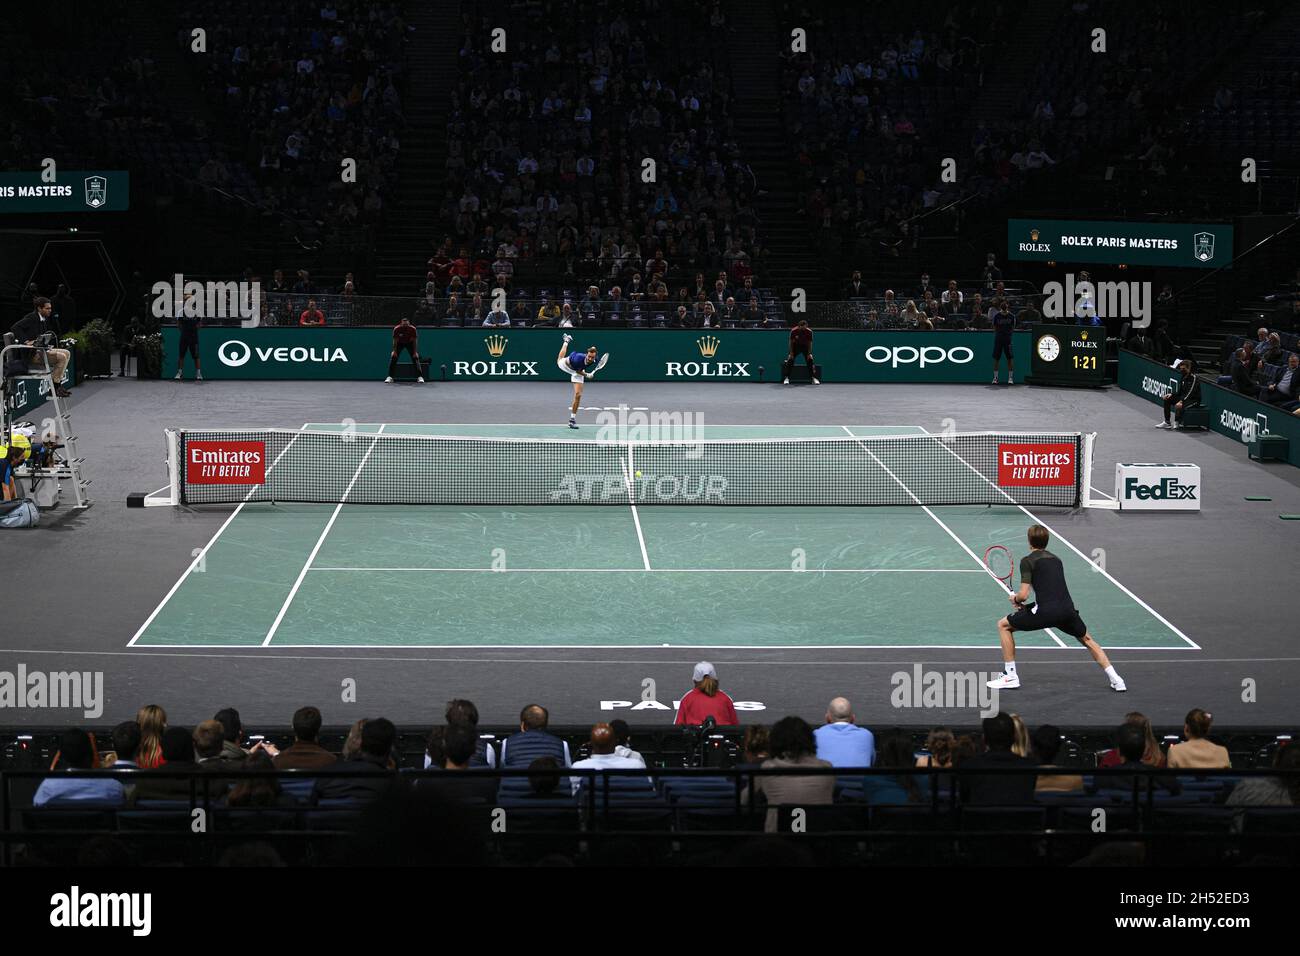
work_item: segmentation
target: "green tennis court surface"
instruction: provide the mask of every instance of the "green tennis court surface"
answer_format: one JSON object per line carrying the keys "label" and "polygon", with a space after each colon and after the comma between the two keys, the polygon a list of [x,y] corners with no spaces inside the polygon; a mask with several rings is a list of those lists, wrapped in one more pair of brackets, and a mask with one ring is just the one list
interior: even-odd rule
{"label": "green tennis court surface", "polygon": [[[487,509],[455,506],[319,505],[250,503],[239,506],[141,627],[130,645],[157,647],[787,647],[997,647],[995,621],[1010,609],[1002,586],[982,567],[985,548],[1000,543],[1023,555],[1025,528],[1035,519],[1018,507],[862,507],[550,506]],[[1191,641],[1055,534],[1050,548],[1064,560],[1072,593],[1092,633],[1107,648],[1196,648]],[[705,426],[705,439],[923,434],[916,426]],[[384,425],[355,425],[358,434],[445,434],[493,437],[574,437],[567,428],[544,425]],[[1078,647],[1069,636],[1035,631],[1017,635],[1021,647]],[[284,461],[278,467],[310,468],[312,463]],[[308,430],[337,430],[341,426],[310,424]]]}

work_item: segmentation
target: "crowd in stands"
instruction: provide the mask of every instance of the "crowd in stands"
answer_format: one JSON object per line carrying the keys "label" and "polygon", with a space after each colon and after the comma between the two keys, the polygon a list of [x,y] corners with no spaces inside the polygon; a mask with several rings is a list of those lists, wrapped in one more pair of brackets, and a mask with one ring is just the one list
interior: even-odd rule
{"label": "crowd in stands", "polygon": [[[200,183],[234,192],[270,212],[284,212],[295,219],[322,223],[337,234],[371,237],[395,186],[400,137],[405,121],[402,110],[407,32],[398,3],[363,3],[358,0],[292,0],[271,10],[248,0],[236,0],[214,18],[209,8],[181,6],[186,26],[178,32],[178,43],[187,51],[193,42],[190,23],[207,23],[207,49],[200,81],[208,102],[219,112],[238,149],[234,159],[212,156],[197,170]],[[346,158],[357,161],[357,187],[341,181],[341,162]]]}
{"label": "crowd in stands", "polygon": [[1230,388],[1239,393],[1276,406],[1285,411],[1300,415],[1300,335],[1290,332],[1271,331],[1262,325],[1257,330],[1254,338],[1229,337],[1224,344],[1223,374],[1218,377],[1217,384]]}
{"label": "crowd in stands", "polygon": [[[642,0],[616,7],[585,3],[561,19],[542,17],[505,57],[489,52],[493,24],[466,16],[457,87],[451,95],[446,166],[449,184],[441,215],[442,236],[435,241],[422,293],[433,312],[481,325],[494,288],[506,289],[511,299],[550,298],[545,308],[567,304],[579,313],[580,290],[595,286],[607,316],[645,304],[670,317],[684,303],[697,319],[696,304],[712,296],[717,277],[737,292],[735,310],[750,309],[754,264],[764,254],[753,202],[758,186],[742,155],[729,114],[732,92],[724,44],[695,40],[727,29],[721,10],[703,5],[675,8],[672,16],[659,16],[657,2]],[[528,278],[537,262],[564,287],[533,289]]]}
{"label": "crowd in stands", "polygon": [[[478,708],[469,700],[454,699],[424,740],[422,757],[415,761],[392,722],[382,717],[356,720],[337,754],[321,745],[322,712],[309,705],[292,714],[292,741],[278,747],[265,736],[249,736],[236,709],[226,708],[192,728],[172,725],[162,707],[150,704],[112,730],[110,752],[99,753],[94,734],[74,728],[61,734],[51,768],[31,799],[34,809],[158,808],[196,800],[206,805],[249,811],[303,807],[357,811],[395,797],[424,801],[423,806],[507,806],[570,812],[581,807],[596,779],[566,770],[619,771],[619,798],[662,799],[661,789],[677,787],[676,800],[705,799],[697,786],[713,786],[709,799],[766,805],[764,828],[771,833],[783,827],[778,808],[853,805],[872,807],[926,806],[935,798],[930,771],[955,771],[963,807],[1003,807],[1133,800],[1136,782],[1147,778],[1164,796],[1236,809],[1300,806],[1300,749],[1280,742],[1268,759],[1279,774],[1197,779],[1198,772],[1233,770],[1231,753],[1212,738],[1212,715],[1196,707],[1186,715],[1180,740],[1163,747],[1146,715],[1129,712],[1114,733],[1114,749],[1061,760],[1066,738],[1054,724],[1031,726],[1019,715],[1001,712],[985,719],[978,735],[934,728],[919,749],[911,735],[897,730],[875,732],[860,723],[848,698],[831,699],[820,727],[790,715],[768,725],[748,724],[730,769],[743,775],[741,790],[727,777],[714,784],[671,776],[672,762],[650,760],[634,748],[629,724],[621,720],[597,722],[581,744],[551,732],[547,708],[533,703],[521,709],[517,731],[502,736],[481,733]],[[716,669],[701,661],[677,714],[677,724],[705,730],[739,725],[733,700],[719,687]],[[87,771],[102,768],[132,771],[126,775],[61,775],[60,770]],[[330,775],[292,778],[257,771],[330,771]],[[512,778],[474,772],[487,769],[528,771]],[[440,772],[405,778],[402,772],[413,768]],[[1146,770],[1186,770],[1186,774],[1151,776]],[[779,775],[744,773],[756,769],[787,771]],[[788,773],[800,769],[839,772]]]}

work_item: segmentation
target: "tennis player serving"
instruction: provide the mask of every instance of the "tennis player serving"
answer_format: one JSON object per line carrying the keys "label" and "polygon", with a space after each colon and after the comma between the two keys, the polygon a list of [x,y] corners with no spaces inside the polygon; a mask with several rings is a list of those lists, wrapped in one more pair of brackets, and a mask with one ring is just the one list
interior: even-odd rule
{"label": "tennis player serving", "polygon": [[604,367],[608,359],[608,352],[597,361],[598,350],[594,345],[583,351],[566,352],[573,339],[572,335],[566,333],[563,338],[563,343],[557,358],[557,363],[561,370],[569,374],[574,390],[574,396],[570,410],[569,427],[575,430],[579,427],[576,422],[576,413],[579,407],[584,385],[594,374]]}
{"label": "tennis player serving", "polygon": [[[1126,685],[1110,663],[1104,651],[1090,635],[1075,606],[1066,584],[1063,564],[1059,558],[1046,550],[1049,539],[1048,529],[1036,523],[1027,530],[1030,553],[1020,560],[1021,582],[1019,590],[1009,594],[1016,611],[997,622],[1004,661],[1004,674],[987,682],[988,686],[998,689],[1013,689],[1021,686],[1016,667],[1014,632],[1054,628],[1075,637],[1089,652],[1108,677],[1112,691],[1126,692]],[[1032,587],[1036,603],[1026,605]]]}

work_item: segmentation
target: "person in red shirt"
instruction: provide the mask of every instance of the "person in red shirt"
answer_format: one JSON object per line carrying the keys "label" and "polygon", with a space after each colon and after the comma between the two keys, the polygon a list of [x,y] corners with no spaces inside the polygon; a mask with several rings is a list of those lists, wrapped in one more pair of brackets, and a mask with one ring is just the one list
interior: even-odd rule
{"label": "person in red shirt", "polygon": [[388,373],[384,383],[393,383],[396,365],[400,353],[405,350],[411,358],[415,368],[418,383],[423,384],[421,361],[418,351],[418,329],[411,324],[408,316],[403,316],[398,326],[393,329],[393,346]]}
{"label": "person in red shirt", "polygon": [[323,312],[318,308],[314,299],[309,299],[306,309],[300,314],[299,321],[299,326],[308,327],[324,326],[326,322]]}
{"label": "person in red shirt", "polygon": [[797,355],[802,355],[808,367],[814,385],[820,384],[816,376],[814,361],[811,349],[813,334],[806,320],[801,320],[790,332],[789,354],[782,367],[783,384],[789,385],[789,374],[792,369]]}
{"label": "person in red shirt", "polygon": [[712,664],[708,662],[699,662],[693,672],[694,688],[682,698],[675,720],[676,725],[697,726],[703,723],[706,718],[712,716],[717,724],[723,726],[734,726],[739,724],[733,701],[726,693],[720,690],[716,672]]}

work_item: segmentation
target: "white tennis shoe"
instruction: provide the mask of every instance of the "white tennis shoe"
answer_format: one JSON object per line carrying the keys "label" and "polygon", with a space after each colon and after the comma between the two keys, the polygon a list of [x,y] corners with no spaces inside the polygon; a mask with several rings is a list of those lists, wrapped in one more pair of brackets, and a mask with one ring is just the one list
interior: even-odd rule
{"label": "white tennis shoe", "polygon": [[1021,686],[1018,675],[1012,675],[1005,673],[996,678],[986,682],[987,686],[991,688],[1000,690],[1005,689],[1015,689]]}
{"label": "white tennis shoe", "polygon": [[1127,688],[1125,683],[1122,678],[1117,678],[1110,681],[1110,684],[1112,691],[1119,692],[1126,692]]}
{"label": "white tennis shoe", "polygon": [[393,383],[394,379],[390,376],[385,378],[384,382],[388,384],[389,384]]}

